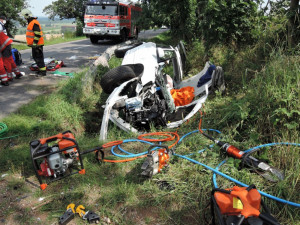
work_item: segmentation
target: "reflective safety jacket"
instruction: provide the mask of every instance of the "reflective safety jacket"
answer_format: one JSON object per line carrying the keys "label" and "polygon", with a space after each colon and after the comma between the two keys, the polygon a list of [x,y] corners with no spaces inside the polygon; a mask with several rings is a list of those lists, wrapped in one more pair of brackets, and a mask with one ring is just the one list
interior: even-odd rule
{"label": "reflective safety jacket", "polygon": [[35,44],[39,46],[43,46],[44,45],[44,41],[43,34],[40,23],[35,19],[34,19],[28,24],[26,34],[27,45],[29,46],[33,46],[31,45]]}
{"label": "reflective safety jacket", "polygon": [[3,32],[0,32],[0,55],[1,53],[8,45],[12,44],[13,41]]}

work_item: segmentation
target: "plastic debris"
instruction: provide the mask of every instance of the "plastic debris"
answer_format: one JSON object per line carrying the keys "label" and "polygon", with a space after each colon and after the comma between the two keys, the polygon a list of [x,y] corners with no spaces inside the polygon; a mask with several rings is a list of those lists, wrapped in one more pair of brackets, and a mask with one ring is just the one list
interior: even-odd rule
{"label": "plastic debris", "polygon": [[71,60],[76,60],[77,58],[77,56],[75,55],[73,56],[72,56],[68,58],[65,58]]}
{"label": "plastic debris", "polygon": [[50,73],[53,74],[55,76],[64,76],[73,77],[74,76],[73,73],[63,72],[62,72],[58,70],[54,71]]}

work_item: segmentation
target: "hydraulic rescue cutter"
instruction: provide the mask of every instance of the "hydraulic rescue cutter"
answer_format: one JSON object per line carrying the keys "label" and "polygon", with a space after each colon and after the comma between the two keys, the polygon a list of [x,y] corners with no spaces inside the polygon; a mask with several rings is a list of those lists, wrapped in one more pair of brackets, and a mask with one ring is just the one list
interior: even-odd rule
{"label": "hydraulic rescue cutter", "polygon": [[146,159],[142,165],[141,169],[143,170],[142,175],[144,176],[151,177],[156,174],[162,171],[162,169],[166,166],[169,161],[171,156],[172,156],[172,150],[170,150],[168,146],[160,145],[152,145],[148,150],[147,158]]}
{"label": "hydraulic rescue cutter", "polygon": [[250,155],[256,151],[251,151],[246,153],[242,151],[234,146],[224,142],[217,140],[214,138],[203,132],[202,133],[203,135],[211,140],[221,147],[222,150],[232,157],[241,160],[241,166],[247,165],[251,168],[253,168],[255,172],[256,172],[262,176],[266,179],[272,182],[276,182],[280,180],[283,180],[285,176],[284,175],[283,171],[282,171],[277,168],[272,167],[266,163]]}
{"label": "hydraulic rescue cutter", "polygon": [[258,192],[253,184],[248,187],[241,187],[235,186],[229,189],[213,189],[211,199],[211,206],[212,214],[213,218],[212,225],[216,225],[216,217],[219,225],[262,225],[280,225],[275,218],[271,215],[269,210],[264,203],[259,192]]}
{"label": "hydraulic rescue cutter", "polygon": [[67,177],[76,174],[85,174],[85,171],[82,159],[82,155],[92,152],[96,151],[100,151],[103,159],[104,154],[101,147],[81,152],[73,134],[69,130],[64,132],[50,137],[32,141],[30,143],[30,153],[34,169],[42,190],[46,189],[47,185],[53,182]]}

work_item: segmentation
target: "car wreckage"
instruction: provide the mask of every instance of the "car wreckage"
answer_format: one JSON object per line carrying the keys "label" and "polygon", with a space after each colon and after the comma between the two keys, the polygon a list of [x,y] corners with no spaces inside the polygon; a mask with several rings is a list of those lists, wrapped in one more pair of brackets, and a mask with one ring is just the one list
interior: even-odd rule
{"label": "car wreckage", "polygon": [[[224,91],[225,87],[223,71],[221,67],[212,65],[210,62],[206,62],[203,70],[194,76],[187,79],[183,79],[185,71],[186,55],[186,51],[181,41],[177,47],[167,46],[160,46],[151,42],[147,42],[125,46],[116,50],[114,54],[118,57],[124,57],[122,61],[122,65],[107,72],[101,79],[100,84],[104,92],[110,95],[106,101],[100,133],[100,140],[106,140],[109,120],[125,131],[130,132],[142,132],[148,130],[152,125],[173,128],[177,127],[189,119],[198,112],[202,105],[206,100],[210,91],[217,89]],[[190,102],[182,104],[176,104],[171,94],[171,90],[179,90],[186,87],[192,88],[193,96]]]}

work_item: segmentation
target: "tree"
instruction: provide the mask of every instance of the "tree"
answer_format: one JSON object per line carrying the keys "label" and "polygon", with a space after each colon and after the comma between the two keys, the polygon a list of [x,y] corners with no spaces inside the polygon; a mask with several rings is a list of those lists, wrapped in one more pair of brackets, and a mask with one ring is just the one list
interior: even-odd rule
{"label": "tree", "polygon": [[55,0],[57,1],[53,1],[51,5],[46,6],[42,11],[48,15],[50,19],[54,19],[57,15],[60,19],[74,19],[74,18],[84,23],[85,3],[86,5],[87,0]]}
{"label": "tree", "polygon": [[272,0],[274,1],[269,0],[270,4],[268,16],[269,14],[270,18],[271,19],[280,17],[284,22],[282,23],[285,24],[283,29],[286,34],[287,32],[287,43],[290,48],[295,46],[296,45],[300,42],[300,30],[299,32],[300,24],[300,20],[299,16],[300,12],[299,0]]}
{"label": "tree", "polygon": [[208,0],[204,12],[202,15],[202,20],[200,24],[204,39],[207,47],[208,47],[214,44],[222,44],[240,46],[243,44],[251,42],[253,40],[252,31],[255,27],[259,3],[249,0]]}
{"label": "tree", "polygon": [[299,31],[300,22],[299,15],[299,0],[291,0],[290,5],[288,16],[289,21],[288,30],[288,41],[289,47],[294,47],[299,41],[300,32]]}
{"label": "tree", "polygon": [[1,0],[0,3],[0,15],[3,15],[7,17],[7,24],[5,25],[8,31],[9,35],[10,36],[11,36],[17,32],[17,26],[16,28],[17,22],[16,24],[17,21],[22,24],[24,24],[23,18],[19,15],[22,9],[26,7],[26,0],[13,0],[15,1],[7,0]]}
{"label": "tree", "polygon": [[204,39],[207,47],[217,43],[239,45],[251,41],[253,38],[252,32],[255,26],[258,11],[258,7],[262,0],[177,0],[146,0],[143,5],[143,16],[144,28],[150,25],[156,25],[161,26],[162,24],[170,26],[170,29],[173,35],[184,40],[189,41],[196,38],[199,39]]}
{"label": "tree", "polygon": [[163,0],[165,1],[157,0],[146,0],[143,4],[143,16],[141,20],[142,28],[148,28],[155,25],[159,27],[163,25],[169,26],[171,31],[173,35],[182,39],[188,40],[193,38],[195,33],[196,17],[195,17],[197,2],[196,0]]}

